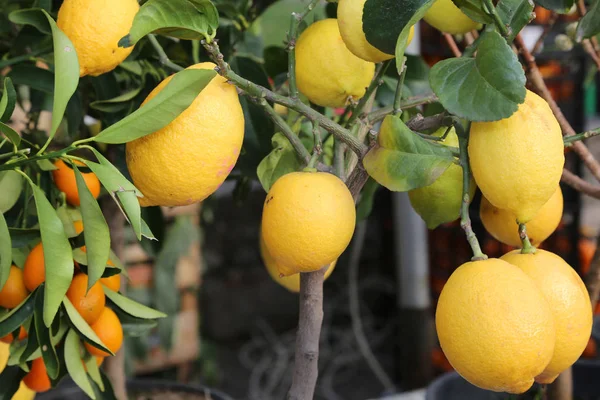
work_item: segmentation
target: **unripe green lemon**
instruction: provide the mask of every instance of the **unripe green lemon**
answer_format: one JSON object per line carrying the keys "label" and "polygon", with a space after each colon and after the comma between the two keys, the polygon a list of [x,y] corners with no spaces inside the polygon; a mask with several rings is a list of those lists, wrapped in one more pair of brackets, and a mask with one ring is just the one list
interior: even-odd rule
{"label": "unripe green lemon", "polygon": [[450,0],[436,0],[426,13],[423,19],[432,26],[442,32],[453,34],[463,34],[470,31],[479,29],[482,25],[472,20],[467,16]]}

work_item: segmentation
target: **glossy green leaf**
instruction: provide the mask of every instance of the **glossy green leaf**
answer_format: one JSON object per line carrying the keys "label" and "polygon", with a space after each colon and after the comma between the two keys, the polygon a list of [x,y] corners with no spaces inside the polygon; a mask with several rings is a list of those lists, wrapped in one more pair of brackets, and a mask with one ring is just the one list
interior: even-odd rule
{"label": "glossy green leaf", "polygon": [[[51,342],[55,348],[62,340],[64,336],[70,328],[68,323],[65,322],[60,324],[59,328],[56,334],[52,334]],[[31,355],[27,357],[27,361],[31,361],[37,358],[41,357],[41,350],[38,346],[35,350]],[[37,344],[37,339],[36,342]]]}
{"label": "glossy green leaf", "polygon": [[363,161],[363,165],[371,177],[380,184],[393,191],[406,191],[432,184],[452,163],[454,159],[450,150],[443,146],[429,142],[410,130],[399,117],[388,115],[383,122],[378,137],[377,144],[368,152]]}
{"label": "glossy green leaf", "polygon": [[430,71],[430,83],[433,90],[446,110],[453,114],[471,121],[494,121],[510,117],[524,100],[526,92],[525,85],[525,75],[522,67],[512,49],[496,31],[483,33],[475,58],[453,58],[438,62]]}
{"label": "glossy green leaf", "polygon": [[[369,43],[381,51],[391,55],[395,54],[396,48],[400,34],[406,29],[407,33],[411,26],[415,24],[422,15],[430,6],[434,2],[427,0],[405,0],[401,2],[394,0],[367,0],[364,4],[362,18],[362,28],[366,38]],[[420,14],[417,18],[414,17]]]}
{"label": "glossy green leaf", "polygon": [[183,39],[204,39],[210,42],[214,38],[219,22],[219,17],[216,7],[208,0],[148,0],[140,9],[135,17],[129,34],[119,41],[119,46],[124,47],[132,46],[149,33],[154,32]]}
{"label": "glossy green leaf", "polygon": [[153,319],[166,317],[167,315],[163,313],[136,302],[114,291],[103,285],[104,290],[106,297],[112,301],[116,306],[124,312],[132,316],[143,319]]}
{"label": "glossy green leaf", "polygon": [[36,163],[39,168],[43,171],[52,171],[58,169],[50,160],[46,159],[41,159],[43,160],[37,160]]}
{"label": "glossy green leaf", "polygon": [[31,88],[48,94],[52,94],[54,89],[54,74],[49,70],[41,68],[28,64],[17,65],[10,71],[8,76],[12,79],[14,84],[18,86],[21,85],[29,86]]}
{"label": "glossy green leaf", "polygon": [[[398,72],[400,75],[402,72],[402,67],[404,60],[405,51],[408,44],[408,40],[411,28],[422,18],[435,0],[408,0],[411,5],[411,13],[404,15],[405,23],[397,36],[394,53]],[[367,21],[363,14],[363,29],[368,41],[370,42],[375,40],[375,35],[369,34],[366,30],[381,30],[381,26],[377,27],[373,26],[367,26]],[[404,2],[395,2],[391,0],[368,0],[367,3],[370,1],[383,1],[387,3],[392,4],[397,13],[401,13],[404,6]],[[373,12],[382,15],[384,10],[377,10],[372,8],[378,6],[372,3],[369,7]],[[393,22],[391,26],[395,26]],[[367,6],[365,5],[365,11]],[[381,47],[385,49],[387,47]]]}
{"label": "glossy green leaf", "polygon": [[84,359],[85,367],[89,376],[94,383],[99,386],[100,390],[104,392],[104,387],[99,367],[96,361],[96,357],[87,355],[89,356]]}
{"label": "glossy green leaf", "polygon": [[44,291],[46,290],[45,285],[41,285],[38,289],[35,298],[34,321],[37,341],[41,350],[41,352],[48,375],[52,379],[57,379],[59,372],[59,360],[52,342],[50,329],[44,324]]}
{"label": "glossy green leaf", "polygon": [[45,266],[45,281],[46,285],[44,305],[44,323],[49,327],[53,320],[67,291],[73,276],[74,267],[71,248],[67,237],[64,231],[63,225],[54,208],[46,197],[44,192],[28,178],[34,196],[38,217],[43,245],[43,250]]}
{"label": "glossy green leaf", "polygon": [[128,191],[121,191],[116,193],[118,199],[135,233],[138,240],[141,240],[142,235],[141,222],[141,208],[137,197],[134,192]]}
{"label": "glossy green leaf", "polygon": [[7,122],[11,117],[15,107],[16,103],[16,92],[12,83],[12,80],[8,77],[4,79],[4,89],[2,93],[2,97],[0,99],[0,122]]}
{"label": "glossy green leaf", "polygon": [[167,125],[189,106],[197,96],[216,74],[214,70],[188,69],[177,73],[159,93],[137,110],[123,119],[99,133],[94,139],[97,142],[115,144],[125,143],[152,133]]}
{"label": "glossy green leaf", "polygon": [[13,395],[16,393],[20,386],[20,383],[25,376],[27,372],[16,366],[12,366],[4,369],[0,375],[0,386],[2,389],[0,392],[0,400],[9,400],[13,399]]}
{"label": "glossy green leaf", "polygon": [[507,40],[511,42],[522,29],[532,20],[534,16],[533,12],[534,4],[532,0],[503,0],[498,2],[496,8],[500,17],[504,24],[510,28],[510,34]]}
{"label": "glossy green leaf", "polygon": [[[79,338],[75,330],[70,330],[66,337],[64,347],[64,356],[66,367],[70,377],[85,394],[92,399],[96,399],[96,397],[89,380],[86,371],[82,368],[81,353],[81,347]],[[94,363],[95,363],[95,359],[92,358]]]}
{"label": "glossy green leaf", "polygon": [[17,365],[26,363],[29,360],[33,353],[37,351],[39,354],[37,358],[41,357],[41,350],[37,338],[37,332],[35,327],[35,323],[36,322],[32,321],[29,326],[28,331],[28,335],[26,339],[26,343],[19,347],[15,349],[11,349],[11,351],[8,363],[10,365]]}
{"label": "glossy green leaf", "polygon": [[118,400],[115,395],[112,386],[110,379],[100,370],[99,373],[101,377],[102,385],[99,385],[92,381],[92,385],[97,398],[104,400]]}
{"label": "glossy green leaf", "polygon": [[147,239],[154,241],[158,240],[154,235],[152,231],[146,222],[142,219],[141,222],[141,235]]}
{"label": "glossy green leaf", "polygon": [[456,6],[458,6],[464,14],[474,21],[479,22],[483,24],[493,24],[494,22],[493,17],[488,14],[485,9],[484,1],[480,0],[453,0]]}
{"label": "glossy green leaf", "polygon": [[0,319],[0,337],[3,337],[19,328],[25,321],[33,315],[36,291],[34,291],[19,305],[5,314]]}
{"label": "glossy green leaf", "polygon": [[592,4],[585,15],[583,16],[579,22],[576,33],[576,39],[579,43],[583,39],[592,37],[600,34],[600,0],[596,0],[591,3]]}
{"label": "glossy green leaf", "polygon": [[109,228],[104,218],[104,216],[97,201],[91,193],[87,186],[85,181],[77,166],[73,166],[80,200],[80,207],[83,219],[85,241],[87,254],[88,265],[88,290],[101,278],[108,260],[110,248],[110,235]]}
{"label": "glossy green leaf", "polygon": [[39,241],[40,235],[39,229],[27,229],[13,228],[9,228],[9,232],[12,242],[12,248],[21,248],[27,246],[35,241]]}
{"label": "glossy green leaf", "polygon": [[135,97],[139,95],[143,87],[141,84],[138,88],[129,91],[111,99],[105,100],[97,100],[91,103],[90,102],[90,107],[96,110],[104,112],[114,112],[119,111],[129,106],[129,104]]}
{"label": "glossy green leaf", "polygon": [[3,133],[8,139],[8,140],[16,146],[20,145],[21,139],[21,138],[19,134],[13,129],[7,125],[1,122],[0,123],[0,133]]}
{"label": "glossy green leaf", "polygon": [[64,308],[71,323],[74,328],[78,332],[80,337],[87,342],[93,346],[110,354],[114,354],[104,345],[100,339],[92,329],[87,323],[81,316],[66,296],[63,301]]}
{"label": "glossy green leaf", "polygon": [[157,327],[158,323],[156,319],[145,319],[134,317],[124,312],[120,308],[115,308],[114,310],[118,317],[120,321],[123,328],[124,334],[127,337],[138,337],[146,335],[150,332],[149,331]]}
{"label": "glossy green leaf", "polygon": [[258,178],[265,191],[268,192],[273,183],[280,177],[288,173],[298,171],[303,163],[299,159],[291,144],[282,133],[276,133],[272,138],[273,151],[262,160],[258,166],[257,171]]}
{"label": "glossy green leaf", "polygon": [[552,10],[560,14],[565,14],[569,12],[575,3],[575,0],[535,0],[535,3],[547,9]]}
{"label": "glossy green leaf", "polygon": [[10,270],[12,263],[12,244],[10,235],[6,221],[3,214],[0,212],[0,291],[3,288],[5,283],[8,278]]}
{"label": "glossy green leaf", "polygon": [[[54,93],[52,119],[52,125],[49,135],[50,139],[54,136],[64,115],[69,100],[75,91],[79,81],[79,64],[77,55],[74,46],[68,37],[59,29],[51,16],[44,9],[29,9],[14,12],[10,14],[11,20],[16,23],[33,25],[43,33],[52,33],[54,54]],[[42,22],[45,17],[46,23]]]}

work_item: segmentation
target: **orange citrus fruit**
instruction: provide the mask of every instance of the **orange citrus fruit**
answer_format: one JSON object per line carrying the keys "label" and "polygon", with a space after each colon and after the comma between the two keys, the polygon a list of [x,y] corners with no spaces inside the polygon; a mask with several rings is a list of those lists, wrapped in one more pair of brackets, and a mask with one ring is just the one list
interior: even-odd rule
{"label": "orange citrus fruit", "polygon": [[35,290],[39,285],[45,281],[45,264],[42,244],[40,241],[30,252],[25,261],[23,272],[23,278],[26,288],[30,291]]}
{"label": "orange citrus fruit", "polygon": [[[118,292],[120,288],[121,280],[121,276],[120,274],[116,274],[109,277],[99,279],[101,283],[106,286],[110,289],[116,292]],[[112,265],[112,263],[109,259],[108,265]]]}
{"label": "orange citrus fruit", "polygon": [[73,279],[67,293],[68,298],[79,313],[84,319],[90,325],[97,321],[105,306],[105,296],[101,284],[97,282],[87,291],[88,281],[88,275],[79,272]]}
{"label": "orange citrus fruit", "polygon": [[22,270],[14,265],[11,265],[8,278],[0,293],[0,306],[6,308],[10,309],[17,306],[26,299],[29,293],[25,285]]}
{"label": "orange citrus fruit", "polygon": [[23,378],[23,381],[28,388],[36,392],[45,392],[51,388],[51,383],[47,373],[45,365],[41,357],[34,360],[31,365],[29,373]]}
{"label": "orange citrus fruit", "polygon": [[[9,333],[9,334],[1,338],[0,337],[0,342],[6,343],[9,344],[13,342],[14,338],[12,333]],[[19,332],[19,334],[17,340],[21,340],[25,339],[28,335],[27,331],[25,330],[23,326],[21,326]]]}
{"label": "orange citrus fruit", "polygon": [[[76,182],[75,173],[72,168],[59,159],[54,164],[58,169],[52,171],[52,175],[57,188],[61,191],[65,193],[67,201],[70,205],[76,206],[80,206],[80,201]],[[94,198],[98,197],[100,193],[100,183],[95,174],[91,172],[85,173],[81,172],[87,186]],[[83,163],[76,161],[75,163],[79,166],[83,166]]]}
{"label": "orange citrus fruit", "polygon": [[[96,322],[90,326],[92,329],[106,347],[114,353],[116,353],[121,347],[123,340],[123,333],[122,326],[116,314],[110,308],[105,307]],[[85,346],[89,353],[95,356],[102,357],[110,356],[110,354],[95,347],[86,342]]]}

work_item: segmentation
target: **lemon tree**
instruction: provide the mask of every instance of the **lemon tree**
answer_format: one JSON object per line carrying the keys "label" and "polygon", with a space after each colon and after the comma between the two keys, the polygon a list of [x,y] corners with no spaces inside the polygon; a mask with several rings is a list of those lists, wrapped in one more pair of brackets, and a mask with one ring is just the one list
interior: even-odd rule
{"label": "lemon tree", "polygon": [[[9,343],[7,366],[0,374],[0,398],[11,398],[23,386],[38,392],[52,389],[67,375],[91,398],[113,398],[112,388],[98,364],[121,349],[124,336],[140,336],[175,308],[171,298],[150,309],[119,292],[113,277],[124,275],[102,207],[112,200],[143,247],[167,267],[197,233],[182,223],[165,235],[160,208],[182,206],[206,200],[227,180],[234,182],[240,200],[254,179],[266,192],[257,244],[271,277],[290,291],[300,291],[300,315],[290,399],[312,400],[318,377],[318,346],[323,313],[323,280],[344,266],[335,264],[351,242],[357,221],[368,217],[377,187],[409,193],[412,205],[430,228],[459,219],[474,255],[455,271],[442,292],[435,318],[441,346],[452,366],[471,383],[489,390],[523,393],[536,381],[549,384],[579,357],[591,330],[591,308],[582,281],[560,257],[533,247],[553,232],[563,211],[559,180],[598,198],[598,191],[564,168],[564,146],[571,146],[600,180],[600,167],[580,140],[600,134],[600,129],[577,133],[567,123],[549,93],[519,33],[532,19],[533,3],[522,0],[341,0],[328,6],[318,0],[283,4],[290,28],[276,30],[266,15],[279,15],[268,3],[212,0],[68,0],[0,3],[0,190],[0,339]],[[420,57],[405,52],[416,36],[417,22],[440,30],[457,55],[428,67]],[[469,208],[477,186],[485,198],[480,211],[487,229],[500,240],[521,247],[499,259],[487,259],[471,226]],[[600,32],[600,13],[597,1],[579,23],[574,36],[591,52],[589,39]],[[573,0],[542,0],[537,3],[560,13],[572,8]],[[452,34],[469,35],[474,41],[457,47]],[[526,69],[536,93],[527,89]],[[576,328],[565,320],[576,314]]]}

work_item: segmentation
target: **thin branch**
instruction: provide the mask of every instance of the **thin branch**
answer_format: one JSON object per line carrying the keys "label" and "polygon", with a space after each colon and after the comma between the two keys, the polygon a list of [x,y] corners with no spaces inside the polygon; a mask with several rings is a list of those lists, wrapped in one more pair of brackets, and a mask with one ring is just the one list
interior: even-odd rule
{"label": "thin branch", "polygon": [[294,133],[290,127],[265,99],[262,99],[259,104],[265,111],[269,116],[275,124],[281,131],[291,144],[295,151],[298,156],[305,164],[309,162],[311,155],[305,147],[298,136]]}
{"label": "thin branch", "polygon": [[451,34],[447,33],[443,33],[444,38],[449,46],[454,56],[458,58],[462,56],[462,54],[455,41],[454,38]]}
{"label": "thin branch", "polygon": [[531,254],[536,252],[536,248],[532,245],[528,237],[526,228],[526,224],[522,223],[518,224],[518,230],[522,245],[521,253],[524,254]]}
{"label": "thin branch", "polygon": [[502,20],[496,8],[491,0],[484,0],[483,2],[484,8],[489,15],[493,18],[495,26],[503,37],[507,37],[511,34],[511,30]]}
{"label": "thin branch", "polygon": [[[537,92],[545,99],[559,123],[565,136],[572,136],[577,134],[567,120],[550,93],[538,68],[534,58],[527,48],[520,34],[515,37],[515,43],[519,51],[523,57],[527,65],[529,72],[529,77]],[[573,148],[596,179],[600,181],[600,165],[593,155],[583,143],[579,142],[574,142]]]}
{"label": "thin branch", "polygon": [[588,182],[570,171],[566,169],[563,169],[561,181],[567,184],[576,190],[596,199],[600,199],[600,185],[596,185]]}
{"label": "thin branch", "polygon": [[[412,97],[407,99],[401,103],[401,107],[403,110],[433,103],[439,100],[435,94],[428,94],[430,95]],[[385,116],[393,112],[393,104],[376,110],[366,115],[364,119],[366,123],[370,124],[374,124],[379,121],[385,118]]]}
{"label": "thin branch", "polygon": [[600,127],[595,129],[574,135],[564,137],[563,141],[565,146],[567,147],[571,147],[572,146],[574,142],[586,139],[592,137],[600,135]]}
{"label": "thin branch", "polygon": [[349,119],[347,123],[343,124],[346,126],[350,126],[363,112],[367,103],[375,92],[383,83],[383,77],[387,69],[392,62],[388,61],[384,63],[379,65],[376,73],[371,83],[367,89],[363,97],[359,101],[356,107],[352,110],[352,114]]}
{"label": "thin branch", "polygon": [[401,105],[401,101],[404,83],[405,78],[407,70],[406,62],[407,58],[404,56],[400,70],[400,75],[397,86],[394,99],[393,106],[393,115],[397,115],[401,114],[402,110]]}
{"label": "thin branch", "polygon": [[175,63],[171,61],[160,44],[156,38],[154,34],[148,34],[148,38],[151,44],[157,53],[159,57],[159,61],[162,65],[171,69],[175,71],[180,71],[184,69],[184,68]]}

